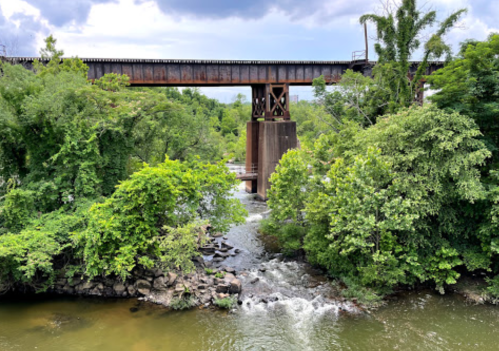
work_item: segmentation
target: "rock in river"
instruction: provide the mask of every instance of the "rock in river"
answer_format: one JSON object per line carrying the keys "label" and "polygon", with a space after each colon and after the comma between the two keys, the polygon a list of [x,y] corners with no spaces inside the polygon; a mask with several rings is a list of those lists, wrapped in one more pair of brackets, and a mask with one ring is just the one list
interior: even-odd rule
{"label": "rock in river", "polygon": [[150,293],[151,287],[151,283],[148,281],[143,279],[139,279],[136,284],[138,292],[144,295],[146,295]]}

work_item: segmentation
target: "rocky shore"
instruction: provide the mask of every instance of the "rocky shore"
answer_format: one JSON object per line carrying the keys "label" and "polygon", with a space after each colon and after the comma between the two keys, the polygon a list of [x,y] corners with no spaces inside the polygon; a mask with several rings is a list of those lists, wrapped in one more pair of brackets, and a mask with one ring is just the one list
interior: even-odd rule
{"label": "rocky shore", "polygon": [[79,278],[68,279],[60,278],[48,292],[67,295],[92,296],[122,298],[135,298],[173,308],[174,304],[183,301],[189,304],[189,307],[198,306],[208,307],[219,300],[231,298],[236,302],[242,290],[241,281],[237,278],[235,269],[222,265],[225,258],[239,254],[239,250],[230,245],[227,241],[214,238],[222,236],[216,234],[208,238],[208,243],[199,248],[201,256],[194,258],[195,270],[187,275],[177,271],[148,270],[137,268],[133,271],[131,277],[125,281],[111,277],[99,278],[89,281]]}

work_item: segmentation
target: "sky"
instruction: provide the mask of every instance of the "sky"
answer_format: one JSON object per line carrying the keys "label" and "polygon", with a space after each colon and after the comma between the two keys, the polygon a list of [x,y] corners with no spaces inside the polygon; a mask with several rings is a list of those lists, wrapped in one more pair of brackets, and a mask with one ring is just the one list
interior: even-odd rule
{"label": "sky", "polygon": [[[9,56],[37,56],[46,36],[53,34],[58,41],[58,48],[63,49],[66,56],[118,58],[238,59],[281,60],[350,60],[354,51],[364,49],[364,31],[358,20],[363,13],[383,13],[382,2],[398,0],[181,0],[0,0],[0,43]],[[426,9],[436,9],[441,19],[458,9],[467,8],[468,12],[446,38],[456,49],[461,41],[470,38],[484,41],[491,32],[499,32],[499,0],[420,0],[419,4]],[[203,88],[204,93],[225,102],[230,102],[239,91],[249,97],[249,88]],[[290,93],[302,99],[311,99],[311,93],[308,87],[291,87]],[[376,59],[372,46],[375,41],[375,29],[369,26],[370,59]],[[0,54],[4,49],[0,45]]]}

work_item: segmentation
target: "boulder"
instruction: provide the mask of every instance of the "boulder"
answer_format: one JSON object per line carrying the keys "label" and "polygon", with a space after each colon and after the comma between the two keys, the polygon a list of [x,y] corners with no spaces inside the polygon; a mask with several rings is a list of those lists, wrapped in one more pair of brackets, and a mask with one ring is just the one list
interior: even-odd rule
{"label": "boulder", "polygon": [[240,293],[242,288],[241,283],[239,279],[235,279],[231,281],[229,291],[232,294]]}
{"label": "boulder", "polygon": [[113,289],[115,293],[119,296],[122,296],[125,291],[126,291],[126,288],[124,284],[120,282],[116,282],[113,286]]}
{"label": "boulder", "polygon": [[143,276],[148,277],[152,277],[150,278],[154,277],[154,272],[150,270],[145,269],[143,273]]}
{"label": "boulder", "polygon": [[194,278],[195,278],[195,273],[191,273],[184,275],[184,279],[186,280],[190,280]]}
{"label": "boulder", "polygon": [[177,274],[172,272],[168,272],[167,277],[168,275],[168,285],[173,285],[177,279]]}
{"label": "boulder", "polygon": [[230,267],[225,266],[221,268],[221,270],[235,275],[236,274],[236,270],[235,269]]}
{"label": "boulder", "polygon": [[160,269],[157,269],[153,270],[154,277],[157,278],[161,276],[164,276],[164,271]]}
{"label": "boulder", "polygon": [[182,284],[177,284],[174,291],[175,295],[182,295],[185,291],[186,290],[184,285]]}
{"label": "boulder", "polygon": [[68,284],[67,284],[62,288],[62,292],[66,294],[74,294],[74,288],[73,288]]}
{"label": "boulder", "polygon": [[131,296],[135,296],[137,291],[136,287],[132,284],[127,287],[128,294]]}
{"label": "boulder", "polygon": [[203,254],[208,255],[213,254],[215,252],[216,248],[214,245],[208,245],[203,247],[202,246],[201,250]]}
{"label": "boulder", "polygon": [[233,246],[224,241],[222,241],[221,245],[225,248],[229,249],[229,250],[234,248]]}
{"label": "boulder", "polygon": [[149,294],[149,298],[148,300],[157,304],[160,304],[164,306],[169,306],[173,297],[173,290],[169,289],[171,290],[159,291],[153,291],[150,296]]}
{"label": "boulder", "polygon": [[136,283],[136,286],[139,293],[145,295],[149,294],[151,289],[151,283],[147,280],[143,279],[139,279]]}
{"label": "boulder", "polygon": [[200,267],[204,267],[205,263],[204,258],[200,256],[197,256],[192,259],[192,260],[196,266]]}
{"label": "boulder", "polygon": [[104,285],[102,283],[98,283],[93,289],[89,291],[89,294],[95,296],[101,296],[102,294],[103,288],[104,290]]}
{"label": "boulder", "polygon": [[78,277],[74,277],[73,279],[69,281],[69,285],[72,287],[74,287],[78,285],[82,282],[82,279]]}
{"label": "boulder", "polygon": [[213,285],[213,279],[205,276],[199,279],[200,282],[207,285]]}
{"label": "boulder", "polygon": [[236,279],[234,275],[231,273],[226,273],[224,276],[223,280],[227,283],[229,283],[233,280]]}
{"label": "boulder", "polygon": [[212,298],[212,297],[210,292],[206,292],[201,295],[200,295],[199,299],[202,304],[205,304],[210,302]]}
{"label": "boulder", "polygon": [[214,257],[217,258],[217,257],[226,258],[230,256],[230,254],[225,252],[217,251],[216,250]]}
{"label": "boulder", "polygon": [[120,294],[118,294],[114,291],[112,287],[107,287],[106,285],[102,291],[101,290],[101,295],[104,296],[109,297],[122,296],[126,296],[126,291]]}
{"label": "boulder", "polygon": [[229,290],[230,286],[227,284],[219,284],[218,286],[217,284],[216,291],[218,293],[227,293]]}
{"label": "boulder", "polygon": [[166,290],[169,282],[169,280],[167,277],[161,276],[159,277],[158,277],[154,280],[153,287],[154,289],[159,291]]}
{"label": "boulder", "polygon": [[91,290],[95,285],[95,283],[87,281],[82,283],[77,287],[77,290],[82,291],[87,290]]}
{"label": "boulder", "polygon": [[109,287],[113,287],[116,281],[114,279],[107,277],[103,279],[103,282],[105,286]]}

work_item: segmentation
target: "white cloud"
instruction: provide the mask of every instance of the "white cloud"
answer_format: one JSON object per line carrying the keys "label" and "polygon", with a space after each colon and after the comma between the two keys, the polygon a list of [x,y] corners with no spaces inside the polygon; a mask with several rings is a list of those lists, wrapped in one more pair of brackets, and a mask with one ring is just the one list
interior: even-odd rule
{"label": "white cloud", "polygon": [[[279,4],[292,3],[297,6],[295,10],[286,10],[282,7],[268,6],[266,14],[245,18],[238,12],[221,16],[210,15],[202,16],[202,8],[192,8],[184,4],[181,11],[168,11],[163,1],[159,7],[158,0],[85,0],[85,4],[91,4],[85,22],[71,19],[74,13],[68,13],[68,20],[58,17],[57,25],[48,23],[48,19],[43,17],[49,5],[59,0],[45,2],[28,0],[44,8],[44,12],[22,0],[0,1],[0,7],[10,28],[18,26],[21,32],[28,23],[31,27],[31,34],[38,47],[43,46],[42,38],[50,32],[58,39],[58,44],[69,56],[94,57],[149,58],[249,59],[326,60],[349,60],[353,51],[364,50],[363,28],[358,22],[359,14],[373,11],[379,2],[368,0],[310,0],[308,11],[302,11],[303,17],[296,9],[304,8],[302,3],[287,0]],[[482,41],[491,31],[498,31],[495,19],[499,13],[499,2],[484,0],[434,0],[431,4],[443,17],[460,8],[467,7],[471,9],[462,22],[466,29],[453,29],[447,37],[456,49],[460,41],[471,37]],[[216,94],[229,101],[238,91],[234,92],[220,88]],[[295,88],[305,90],[295,93],[304,96],[312,96],[307,88]],[[249,0],[231,6],[252,6]],[[374,59],[373,39],[370,44],[371,59]],[[31,23],[18,14],[30,15]],[[36,53],[31,47],[26,46],[25,52]],[[35,25],[39,26],[38,33],[32,34]],[[374,34],[374,28],[370,28],[370,36]],[[187,4],[195,0],[184,0]]]}

